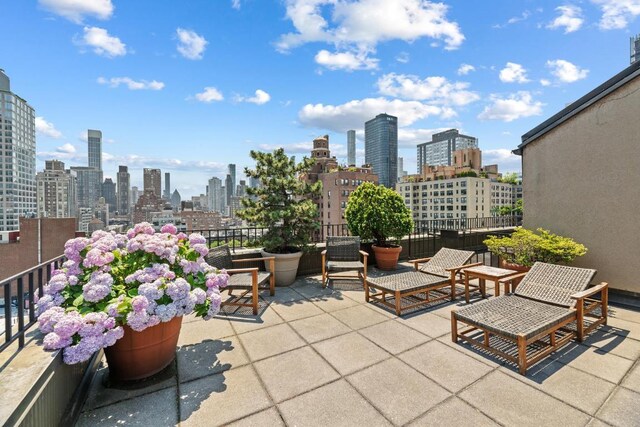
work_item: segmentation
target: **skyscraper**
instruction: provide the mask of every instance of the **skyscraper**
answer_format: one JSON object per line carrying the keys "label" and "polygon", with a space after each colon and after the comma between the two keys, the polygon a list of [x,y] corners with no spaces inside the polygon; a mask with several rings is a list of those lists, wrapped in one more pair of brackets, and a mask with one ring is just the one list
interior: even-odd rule
{"label": "skyscraper", "polygon": [[37,187],[37,209],[39,217],[58,218],[63,218],[76,217],[77,198],[76,191],[76,179],[69,171],[65,171],[64,163],[58,160],[46,160],[44,171],[38,173],[36,177]]}
{"label": "skyscraper", "polygon": [[208,188],[208,205],[210,210],[217,212],[224,212],[226,204],[226,193],[223,193],[222,189],[224,188],[220,179],[216,177],[212,177],[209,181]]}
{"label": "skyscraper", "polygon": [[88,140],[88,167],[94,168],[102,171],[102,153],[101,149],[102,141],[102,132],[99,130],[93,130],[89,129],[87,132]]}
{"label": "skyscraper", "polygon": [[138,187],[134,185],[131,189],[130,208],[130,212],[134,211],[133,210],[133,207],[137,202],[140,196],[140,192]]}
{"label": "skyscraper", "polygon": [[117,210],[119,215],[128,215],[130,212],[130,175],[128,171],[128,167],[120,165],[119,170],[117,174]]}
{"label": "skyscraper", "polygon": [[85,208],[94,208],[101,196],[102,186],[102,179],[103,175],[102,171],[92,167],[76,166],[72,166],[70,169],[72,174],[77,178],[77,192],[78,206]]}
{"label": "skyscraper", "polygon": [[365,123],[365,163],[372,166],[373,172],[378,175],[380,184],[390,188],[394,188],[397,181],[398,171],[397,167],[398,153],[398,146],[397,117],[383,113],[370,120]]}
{"label": "skyscraper", "polygon": [[108,205],[110,214],[114,214],[117,210],[117,206],[116,185],[111,178],[106,178],[102,184],[102,196],[105,200],[105,203]]}
{"label": "skyscraper", "polygon": [[640,60],[640,34],[630,38],[630,63],[632,64],[639,60]]}
{"label": "skyscraper", "polygon": [[143,168],[143,192],[152,191],[157,197],[161,197],[161,170],[159,169]]}
{"label": "skyscraper", "polygon": [[226,195],[226,206],[229,206],[231,202],[231,197],[233,196],[234,190],[233,181],[230,174],[227,174],[225,181]]}
{"label": "skyscraper", "polygon": [[9,77],[0,68],[0,129],[4,129],[4,136],[0,136],[0,145],[4,145],[4,151],[0,156],[0,232],[14,231],[19,229],[19,216],[35,216],[37,211],[36,192],[36,164],[35,111],[26,101],[11,91]]}
{"label": "skyscraper", "polygon": [[167,200],[168,201],[170,201],[171,197],[170,184],[170,173],[166,171],[165,176],[165,186],[163,196],[163,198]]}
{"label": "skyscraper", "polygon": [[423,166],[427,165],[431,166],[448,165],[452,165],[452,153],[457,150],[469,148],[478,148],[478,140],[474,137],[460,134],[457,129],[450,129],[443,132],[433,134],[432,141],[417,145],[417,170],[418,174],[422,173]]}
{"label": "skyscraper", "polygon": [[228,167],[228,174],[230,175],[231,179],[231,195],[234,196],[236,195],[236,165],[234,164],[229,164]]}
{"label": "skyscraper", "polygon": [[356,165],[356,135],[355,130],[347,130],[347,161],[348,165]]}

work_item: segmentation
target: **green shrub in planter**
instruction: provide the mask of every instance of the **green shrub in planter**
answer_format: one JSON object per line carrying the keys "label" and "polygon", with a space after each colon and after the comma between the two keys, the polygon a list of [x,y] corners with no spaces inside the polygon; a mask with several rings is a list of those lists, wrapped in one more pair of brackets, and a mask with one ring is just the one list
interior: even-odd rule
{"label": "green shrub in planter", "polygon": [[345,212],[345,216],[350,232],[354,235],[360,236],[362,240],[374,240],[376,245],[380,247],[388,247],[394,245],[403,237],[409,234],[413,229],[413,223],[411,212],[406,206],[400,194],[389,188],[366,182],[361,185],[350,195]]}
{"label": "green shrub in planter", "polygon": [[508,263],[530,267],[537,261],[556,264],[567,264],[573,261],[578,257],[587,254],[587,247],[569,238],[556,235],[547,230],[540,228],[535,232],[518,226],[511,236],[491,236],[483,242],[492,253],[499,256]]}

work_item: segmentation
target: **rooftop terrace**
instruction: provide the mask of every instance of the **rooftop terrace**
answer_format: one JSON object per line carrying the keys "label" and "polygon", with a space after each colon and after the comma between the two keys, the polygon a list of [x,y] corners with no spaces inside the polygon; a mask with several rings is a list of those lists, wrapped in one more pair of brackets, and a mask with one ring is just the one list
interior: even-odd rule
{"label": "rooftop terrace", "polygon": [[[77,426],[129,425],[180,426],[203,425],[265,426],[280,425],[457,425],[562,425],[567,426],[640,425],[640,312],[610,306],[609,325],[598,329],[581,344],[572,342],[530,369],[525,377],[518,374],[515,366],[465,345],[451,343],[450,311],[465,304],[463,298],[398,317],[385,309],[366,303],[360,282],[333,281],[332,288],[322,289],[320,276],[299,277],[290,288],[278,288],[274,297],[262,293],[259,315],[225,306],[217,318],[207,322],[194,318],[184,318],[175,365],[138,389],[106,388],[108,369],[105,365],[96,374]],[[370,276],[382,274],[371,268]]]}

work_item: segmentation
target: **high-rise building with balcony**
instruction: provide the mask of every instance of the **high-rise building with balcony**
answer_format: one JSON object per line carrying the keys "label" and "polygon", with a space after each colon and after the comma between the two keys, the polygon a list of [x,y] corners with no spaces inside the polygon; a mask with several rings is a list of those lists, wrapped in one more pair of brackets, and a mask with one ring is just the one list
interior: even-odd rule
{"label": "high-rise building with balcony", "polygon": [[39,217],[58,218],[63,218],[76,217],[77,212],[76,178],[70,172],[65,169],[64,163],[58,160],[47,160],[45,163],[45,170],[36,174],[37,190],[37,211]]}
{"label": "high-rise building with balcony", "polygon": [[355,130],[347,130],[347,162],[349,166],[353,165],[354,167],[356,164],[356,134]]}
{"label": "high-rise building with balcony", "polygon": [[130,200],[130,175],[128,171],[128,167],[120,165],[117,175],[117,210],[119,215],[128,215],[130,212],[131,201]]}
{"label": "high-rise building with balcony", "polygon": [[161,170],[159,169],[143,168],[143,189],[144,193],[151,191],[158,197],[162,197],[161,188]]}
{"label": "high-rise building with balcony", "polygon": [[109,208],[109,212],[113,215],[117,210],[117,202],[116,185],[111,178],[106,178],[102,184],[102,197],[104,197],[105,201]]}
{"label": "high-rise building with balcony", "polygon": [[365,123],[365,163],[371,166],[374,173],[378,175],[379,183],[390,188],[394,188],[397,181],[398,171],[397,165],[398,155],[398,144],[397,117],[383,113],[370,120]]}
{"label": "high-rise building with balcony", "polygon": [[171,197],[170,182],[170,173],[166,171],[165,176],[165,186],[164,190],[163,197],[165,200],[170,201]]}
{"label": "high-rise building with balcony", "polygon": [[5,135],[0,135],[0,233],[19,230],[19,217],[28,217],[35,216],[37,211],[36,190],[36,148],[35,125],[35,111],[26,101],[11,91],[9,78],[0,68],[0,127]]}
{"label": "high-rise building with balcony", "polygon": [[453,160],[452,155],[454,151],[469,148],[478,148],[478,139],[474,137],[460,134],[457,129],[450,129],[443,132],[437,133],[432,136],[432,141],[423,143],[417,146],[417,173],[421,175],[423,166],[439,166],[444,165],[449,166],[453,164]]}

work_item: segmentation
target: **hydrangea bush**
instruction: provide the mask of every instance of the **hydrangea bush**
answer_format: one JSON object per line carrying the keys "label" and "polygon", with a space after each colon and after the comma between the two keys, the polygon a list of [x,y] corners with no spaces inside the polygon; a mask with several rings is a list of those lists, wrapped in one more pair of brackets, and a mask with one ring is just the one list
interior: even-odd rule
{"label": "hydrangea bush", "polygon": [[193,312],[208,321],[218,312],[221,304],[220,290],[227,285],[228,275],[208,265],[204,259],[208,252],[205,238],[198,234],[177,233],[176,227],[171,224],[165,225],[158,234],[149,223],[139,223],[124,235],[97,230],[90,238],[77,238],[67,241],[64,252],[67,259],[59,270],[54,271],[50,280],[44,287],[44,294],[37,302],[36,310],[40,331],[45,334],[43,345],[46,350],[63,349],[64,363],[73,364],[87,360],[98,350],[112,345],[124,335],[124,324],[136,332]]}

